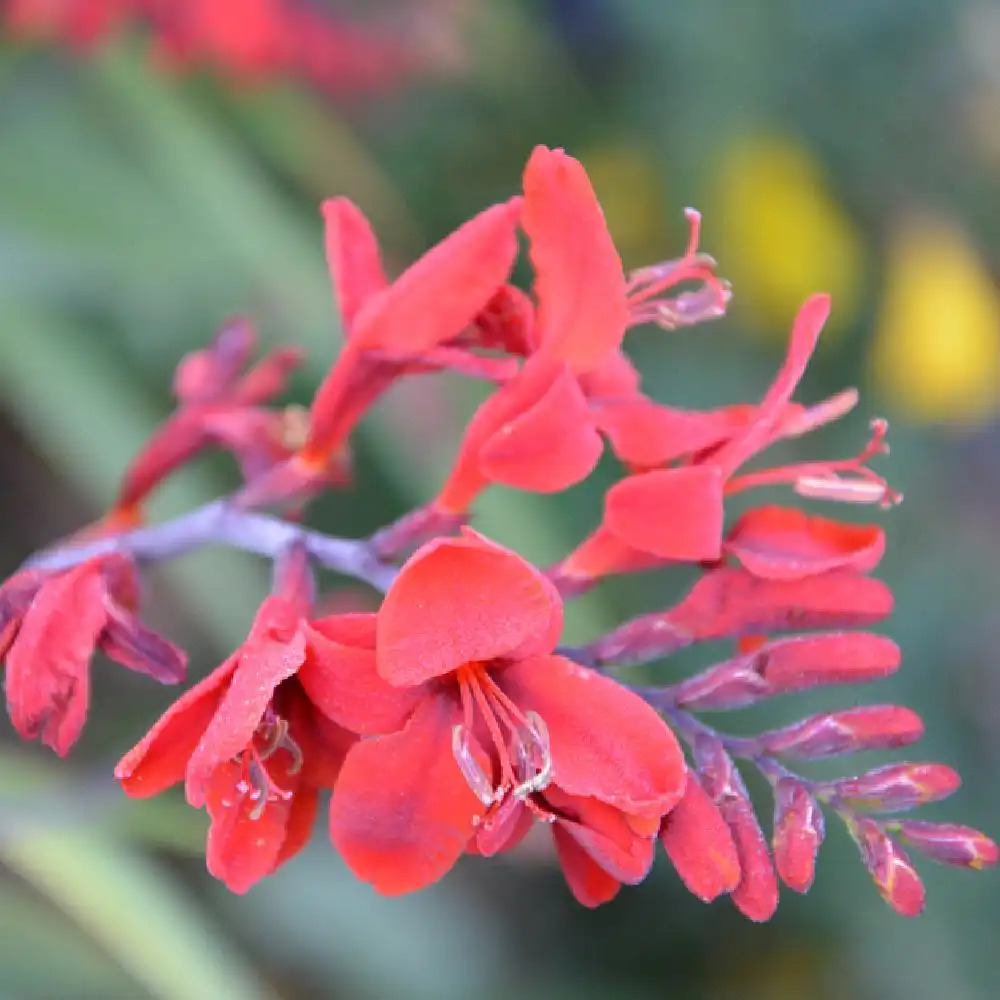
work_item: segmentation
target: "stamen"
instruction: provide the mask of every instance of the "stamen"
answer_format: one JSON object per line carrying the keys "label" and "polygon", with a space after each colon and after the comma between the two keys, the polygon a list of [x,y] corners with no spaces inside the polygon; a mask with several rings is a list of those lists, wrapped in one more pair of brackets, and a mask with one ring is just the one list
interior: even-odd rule
{"label": "stamen", "polygon": [[[627,290],[630,312],[629,325],[653,323],[668,331],[695,324],[723,315],[731,296],[730,285],[716,275],[716,262],[709,255],[697,253],[700,238],[701,216],[696,210],[688,208],[684,211],[689,224],[688,244],[682,257],[632,271],[628,277]],[[700,283],[703,287],[692,291],[676,292],[677,287],[684,283]]]}
{"label": "stamen", "polygon": [[[544,789],[551,782],[552,766],[547,727],[539,715],[533,711],[522,712],[480,664],[467,664],[458,671],[457,677],[463,710],[463,722],[452,729],[452,751],[463,777],[486,807],[501,806],[509,801],[519,802]],[[471,752],[470,743],[474,705],[481,710],[500,768],[500,783],[495,787]],[[484,828],[497,821],[491,817]]]}
{"label": "stamen", "polygon": [[902,495],[889,489],[886,484],[868,480],[851,480],[834,477],[827,478],[806,476],[795,481],[793,488],[796,494],[806,498],[819,499],[858,504],[879,504],[887,508],[902,501]]}
{"label": "stamen", "polygon": [[258,730],[266,741],[262,748],[257,749],[257,756],[262,761],[266,761],[280,750],[286,750],[293,759],[286,769],[287,775],[295,775],[301,770],[304,760],[302,749],[290,734],[288,721],[276,714],[269,708]]}
{"label": "stamen", "polygon": [[463,776],[471,789],[487,808],[497,802],[496,793],[490,780],[479,765],[471,751],[469,743],[469,733],[467,727],[461,723],[453,727],[452,734],[452,749],[453,755]]}
{"label": "stamen", "polygon": [[[519,744],[525,751],[525,758],[529,761],[530,771],[526,770],[520,775],[522,782],[513,789],[511,794],[518,799],[525,799],[531,795],[542,791],[550,784],[552,775],[552,761],[547,727],[543,719],[533,711],[527,711],[525,715],[526,726],[516,731],[515,736]],[[525,734],[529,738],[524,741]],[[535,765],[536,757],[539,763]]]}
{"label": "stamen", "polygon": [[274,799],[289,800],[293,793],[280,788],[272,782],[266,770],[254,754],[246,765],[247,779],[249,786],[248,798],[255,803],[249,814],[251,820],[256,821],[260,819],[266,809],[268,802]]}
{"label": "stamen", "polygon": [[700,212],[692,207],[685,207],[684,214],[689,224],[689,238],[687,246],[685,250],[685,257],[691,257],[696,253],[700,242],[701,226],[702,217]]}
{"label": "stamen", "polygon": [[[888,454],[889,448],[885,438],[889,426],[885,420],[879,418],[871,421],[872,436],[862,451],[853,458],[826,462],[808,462],[762,470],[731,478],[725,486],[725,494],[730,495],[752,488],[785,484],[791,485],[795,492],[804,497],[860,504],[876,504],[886,509],[902,502],[902,494],[891,488],[885,479],[867,467],[866,463],[875,456]],[[840,397],[834,397],[831,403]]]}

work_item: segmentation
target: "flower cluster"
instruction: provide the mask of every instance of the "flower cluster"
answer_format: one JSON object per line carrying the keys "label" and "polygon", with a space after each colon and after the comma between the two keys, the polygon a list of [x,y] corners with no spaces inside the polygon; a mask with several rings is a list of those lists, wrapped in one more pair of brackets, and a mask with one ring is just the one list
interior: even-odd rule
{"label": "flower cluster", "polygon": [[[17,730],[67,753],[87,712],[87,662],[94,648],[165,683],[182,679],[185,657],[137,619],[139,568],[209,543],[240,547],[274,561],[274,584],[236,652],[181,696],[118,765],[115,774],[128,796],[152,796],[182,782],[189,804],[209,811],[208,868],[240,893],[292,857],[312,835],[322,793],[330,792],[329,837],[355,875],[386,894],[410,892],[440,879],[464,854],[491,856],[514,849],[536,824],[548,828],[566,881],[579,902],[594,907],[647,876],[660,844],[690,892],[707,901],[726,894],[749,919],[766,920],[777,906],[779,882],[800,893],[812,885],[826,814],[844,822],[880,892],[899,913],[916,914],[924,891],[903,845],[939,862],[973,868],[997,863],[997,845],[970,828],[898,817],[957,790],[958,775],[943,764],[904,761],[835,780],[805,777],[796,763],[912,744],[923,732],[919,717],[899,705],[872,705],[827,712],[751,736],[729,736],[700,718],[808,689],[883,679],[900,666],[897,645],[869,629],[893,610],[890,590],[871,575],[884,553],[884,531],[769,502],[728,517],[728,498],[775,485],[814,500],[889,507],[900,499],[868,463],[886,451],[883,421],[855,456],[777,465],[765,457],[772,445],[840,419],[858,402],[852,390],[809,405],[792,400],[830,309],[826,296],[808,299],[793,322],[786,360],[760,401],[697,412],[651,400],[621,346],[628,328],[650,322],[670,331],[723,314],[730,292],[698,245],[699,217],[689,211],[691,237],[682,256],[626,275],[583,167],[561,151],[538,147],[525,168],[522,193],[475,216],[392,281],[385,275],[375,235],[358,207],[341,198],[323,204],[327,254],[347,341],[307,410],[273,405],[298,354],[278,350],[248,370],[255,337],[245,320],[231,323],[180,366],[174,386],[178,405],[127,471],[114,505],[96,525],[33,558],[0,589],[0,649],[7,661],[6,699]],[[331,537],[305,527],[302,508],[316,493],[350,484],[350,434],[382,394],[400,379],[445,369],[485,381],[491,390],[467,425],[450,473],[428,503],[361,541]],[[492,484],[556,494],[587,478],[607,447],[623,471],[605,495],[601,523],[555,566],[540,568],[469,527],[477,497]],[[575,647],[560,646],[564,603],[616,574],[682,563],[700,574],[682,600]],[[166,523],[145,525],[144,501],[166,477],[206,446],[233,453],[245,480],[238,492]],[[662,660],[693,643],[731,641],[730,658],[669,684],[627,683],[627,667]],[[322,614],[315,575],[320,568],[361,580],[384,593],[376,612]],[[755,769],[770,785],[775,816],[766,836],[740,770]],[[535,278],[530,296],[509,282],[522,231]]]}
{"label": "flower cluster", "polygon": [[0,7],[0,17],[11,34],[25,38],[53,38],[71,46],[85,49],[101,43],[126,26],[139,26],[150,35],[153,59],[164,68],[181,69],[197,64],[210,64],[232,79],[245,80],[280,77],[303,80],[323,92],[367,91],[392,84],[426,66],[431,56],[413,34],[361,28],[307,0],[6,0]]}

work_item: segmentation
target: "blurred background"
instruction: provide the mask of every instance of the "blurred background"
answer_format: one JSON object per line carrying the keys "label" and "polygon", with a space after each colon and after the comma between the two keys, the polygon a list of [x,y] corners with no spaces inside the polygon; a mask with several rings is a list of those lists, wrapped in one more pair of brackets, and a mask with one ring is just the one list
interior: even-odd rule
{"label": "blurred background", "polygon": [[[265,343],[301,343],[311,356],[295,391],[304,403],[340,341],[322,250],[319,200],[347,193],[374,219],[393,272],[485,204],[512,194],[533,144],[561,145],[587,165],[628,267],[673,257],[684,247],[684,205],[704,212],[704,246],[735,286],[729,317],[680,334],[639,330],[628,343],[654,398],[699,407],[759,398],[778,363],[793,312],[810,291],[832,291],[835,315],[799,398],[861,386],[861,409],[809,446],[808,454],[854,454],[873,414],[890,417],[893,457],[879,465],[907,501],[885,516],[890,551],[880,571],[898,597],[888,631],[905,649],[903,672],[871,690],[840,692],[835,702],[901,700],[924,714],[929,733],[910,758],[943,760],[963,772],[964,790],[929,815],[1000,831],[999,492],[1000,386],[1000,6],[989,0],[663,1],[581,0],[310,3],[341,46],[317,52],[308,72],[219,51],[183,60],[157,50],[141,25],[56,42],[23,13],[66,4],[8,2],[0,50],[0,577],[44,543],[100,515],[129,459],[168,409],[173,365],[234,312],[253,315]],[[921,865],[929,889],[926,915],[907,922],[878,899],[847,836],[833,822],[810,896],[786,895],[770,925],[749,925],[724,900],[708,908],[687,894],[663,858],[648,881],[595,913],[576,906],[541,846],[489,864],[463,864],[442,883],[414,897],[386,901],[353,880],[319,834],[307,852],[244,898],[232,897],[203,870],[204,816],[185,807],[180,792],[146,803],[124,802],[110,775],[113,764],[175,695],[98,663],[91,722],[70,761],[0,736],[0,998],[196,1000],[334,998],[651,1000],[655,998],[986,998],[1000,995],[998,879]],[[463,419],[482,390],[439,379],[407,382],[365,424],[356,445],[356,488],[317,503],[313,522],[338,534],[364,533],[428,498],[444,476]],[[242,637],[267,584],[266,566],[228,552],[190,556],[152,578],[147,617],[192,651],[192,676],[204,674]],[[479,529],[543,561],[562,555],[592,526],[609,469],[566,501],[499,492],[484,498]],[[657,574],[602,589],[576,606],[569,628],[579,638],[674,598],[673,581]],[[209,458],[186,470],[157,497],[153,512],[166,517],[233,487],[232,463]],[[372,598],[329,582],[335,603],[357,606]],[[814,706],[807,699],[774,709],[774,720],[801,717]]]}

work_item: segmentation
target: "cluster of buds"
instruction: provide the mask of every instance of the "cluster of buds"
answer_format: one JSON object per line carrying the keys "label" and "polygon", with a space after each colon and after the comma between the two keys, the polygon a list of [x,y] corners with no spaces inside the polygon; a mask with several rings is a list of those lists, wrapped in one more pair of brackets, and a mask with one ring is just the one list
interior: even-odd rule
{"label": "cluster of buds", "polygon": [[0,5],[0,21],[13,35],[24,38],[50,38],[83,50],[97,45],[127,26],[139,27],[150,36],[152,56],[159,67],[179,70],[197,64],[210,64],[232,78],[245,81],[279,77],[304,81],[322,92],[369,91],[393,83],[427,66],[432,54],[420,42],[420,32],[390,32],[360,27],[308,0],[4,0]]}
{"label": "cluster of buds", "polygon": [[[174,383],[178,406],[126,472],[115,503],[101,521],[33,558],[0,589],[0,652],[7,661],[6,699],[17,731],[67,754],[87,715],[89,660],[94,649],[166,683],[181,681],[186,658],[137,620],[140,569],[206,544],[234,546],[273,561],[274,582],[245,640],[222,664],[186,691],[120,761],[115,774],[128,796],[152,796],[183,782],[188,802],[209,812],[207,867],[235,892],[244,891],[300,851],[313,832],[322,795],[330,795],[329,837],[355,875],[385,894],[411,892],[438,880],[465,854],[489,856],[514,849],[537,823],[548,827],[568,886],[582,904],[594,907],[647,876],[660,843],[690,892],[707,901],[726,894],[746,917],[765,921],[777,906],[779,881],[798,893],[810,889],[828,815],[844,822],[879,890],[898,912],[914,915],[923,905],[923,888],[902,845],[940,862],[977,869],[997,862],[997,845],[976,830],[897,817],[957,790],[958,775],[939,763],[897,763],[836,780],[809,778],[792,769],[800,762],[909,745],[923,732],[920,718],[902,706],[880,705],[828,712],[752,736],[729,736],[700,717],[815,688],[876,680],[897,671],[900,651],[889,638],[864,630],[891,614],[892,593],[872,575],[885,549],[884,531],[770,503],[727,518],[728,497],[782,485],[794,496],[888,508],[900,498],[868,464],[886,449],[883,421],[854,458],[746,466],[755,457],[847,414],[858,401],[852,390],[808,406],[792,400],[830,308],[825,295],[808,300],[794,320],[786,359],[761,400],[702,412],[669,407],[648,397],[621,346],[630,326],[652,323],[671,331],[722,315],[730,292],[698,245],[699,215],[689,210],[690,239],[682,257],[626,275],[583,167],[561,151],[538,147],[524,169],[523,194],[491,207],[460,227],[393,281],[386,278],[375,234],[358,208],[341,198],[323,205],[327,255],[347,342],[306,409],[274,406],[298,353],[278,350],[245,372],[255,345],[250,324],[236,320],[182,363]],[[450,472],[429,502],[365,539],[335,538],[307,527],[304,505],[322,491],[349,485],[351,433],[385,390],[403,378],[445,370],[485,381],[492,389],[469,421]],[[555,494],[587,479],[607,447],[624,470],[605,495],[601,523],[557,564],[543,569],[471,528],[476,499],[491,484]],[[682,600],[576,647],[560,646],[564,603],[616,574],[683,563],[701,573]],[[206,446],[233,453],[245,478],[237,492],[170,521],[147,525],[144,502],[170,474]],[[629,684],[627,667],[659,661],[694,643],[732,640],[732,657],[669,685]],[[375,613],[322,613],[319,569],[362,581],[384,595]],[[775,816],[767,837],[739,769],[757,770],[771,788]],[[510,283],[522,231],[535,278],[531,296]]]}

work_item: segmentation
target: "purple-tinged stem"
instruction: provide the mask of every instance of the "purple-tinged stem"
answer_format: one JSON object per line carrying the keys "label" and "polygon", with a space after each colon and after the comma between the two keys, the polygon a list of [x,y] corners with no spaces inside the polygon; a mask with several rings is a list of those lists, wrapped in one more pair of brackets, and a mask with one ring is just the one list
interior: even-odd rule
{"label": "purple-tinged stem", "polygon": [[368,541],[330,536],[272,516],[237,509],[224,500],[218,500],[163,523],[79,544],[68,544],[44,550],[28,560],[24,568],[63,570],[95,557],[115,553],[126,554],[141,563],[153,563],[175,558],[191,551],[212,545],[225,546],[253,553],[273,560],[281,556],[294,543],[299,542],[317,563],[325,568],[367,583],[381,591],[387,590],[398,572],[396,567],[379,560]]}

